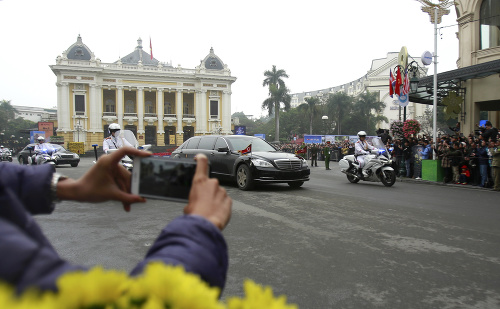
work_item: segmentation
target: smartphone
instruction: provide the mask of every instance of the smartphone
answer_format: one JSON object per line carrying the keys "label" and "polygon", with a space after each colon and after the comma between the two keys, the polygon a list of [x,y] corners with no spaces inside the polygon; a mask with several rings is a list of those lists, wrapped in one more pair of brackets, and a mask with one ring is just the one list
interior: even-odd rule
{"label": "smartphone", "polygon": [[131,190],[132,194],[134,194],[149,198],[167,200],[181,202],[187,202],[189,195],[196,168],[196,161],[184,159],[175,159],[159,157],[135,157],[132,173]]}

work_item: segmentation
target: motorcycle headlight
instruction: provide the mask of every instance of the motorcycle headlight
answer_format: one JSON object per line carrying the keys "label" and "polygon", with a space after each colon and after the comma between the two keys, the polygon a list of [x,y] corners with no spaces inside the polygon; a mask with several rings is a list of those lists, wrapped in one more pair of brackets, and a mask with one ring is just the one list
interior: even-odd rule
{"label": "motorcycle headlight", "polygon": [[273,167],[273,166],[270,162],[260,159],[252,159],[252,163],[256,166],[263,167]]}

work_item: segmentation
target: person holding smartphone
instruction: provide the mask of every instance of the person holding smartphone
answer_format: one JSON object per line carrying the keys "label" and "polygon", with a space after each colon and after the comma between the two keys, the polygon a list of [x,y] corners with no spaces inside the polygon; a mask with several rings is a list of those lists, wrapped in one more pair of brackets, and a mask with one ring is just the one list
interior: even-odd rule
{"label": "person holding smartphone", "polygon": [[[56,290],[56,280],[64,273],[77,270],[86,270],[86,267],[71,264],[59,256],[32,216],[38,214],[50,214],[55,208],[54,203],[63,200],[69,200],[96,203],[111,200],[121,201],[128,212],[132,203],[145,202],[144,198],[130,193],[130,173],[118,163],[124,155],[142,157],[150,156],[152,154],[125,146],[108,156],[104,156],[79,179],[75,180],[57,174],[51,165],[25,166],[10,164],[0,164],[0,174],[7,176],[0,179],[0,244],[0,252],[9,253],[0,255],[0,280],[15,286],[17,292],[22,292],[31,287],[41,290]],[[220,187],[217,180],[208,178],[208,158],[198,154],[196,171],[193,180],[188,203],[184,209],[184,214],[170,222],[162,231],[144,258],[132,271],[132,275],[139,275],[149,261],[161,261],[166,264],[181,265],[188,271],[197,274],[210,285],[219,287],[222,291],[225,284],[228,265],[227,245],[221,232],[230,221],[232,201],[224,188]]]}

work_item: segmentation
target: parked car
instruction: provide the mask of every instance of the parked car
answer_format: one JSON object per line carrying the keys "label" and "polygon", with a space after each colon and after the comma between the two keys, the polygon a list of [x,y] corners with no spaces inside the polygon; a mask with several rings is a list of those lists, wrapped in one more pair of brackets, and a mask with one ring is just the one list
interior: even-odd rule
{"label": "parked car", "polygon": [[[56,165],[69,164],[73,167],[77,167],[80,161],[80,158],[78,154],[69,151],[60,145],[56,144],[46,143],[46,144],[49,149],[53,149],[50,154],[50,162],[52,162]],[[31,149],[31,155],[32,157],[35,153],[34,149],[36,144],[33,143],[28,145],[21,150],[17,155],[18,160],[20,164],[26,164],[24,165],[32,164],[36,164],[30,155],[30,147]]]}
{"label": "parked car", "polygon": [[[302,158],[294,154],[277,151],[271,144],[260,138],[251,136],[237,135],[208,135],[206,136],[198,136],[190,138],[175,150],[171,153],[173,158],[192,158],[199,153],[204,153],[208,158],[210,162],[210,168],[211,174],[217,177],[229,177],[235,180],[239,188],[243,190],[249,190],[253,188],[256,183],[285,183],[294,188],[302,186],[304,182],[309,180],[310,170],[306,161]],[[247,149],[250,148],[249,153],[241,154]]]}

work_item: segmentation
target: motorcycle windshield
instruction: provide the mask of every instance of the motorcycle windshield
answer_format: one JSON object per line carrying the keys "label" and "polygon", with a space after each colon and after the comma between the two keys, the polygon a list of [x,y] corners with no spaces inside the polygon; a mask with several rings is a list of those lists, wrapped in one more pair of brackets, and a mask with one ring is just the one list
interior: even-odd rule
{"label": "motorcycle windshield", "polygon": [[372,140],[372,145],[378,149],[379,149],[381,153],[385,155],[387,157],[389,157],[389,154],[387,150],[380,137],[374,137]]}
{"label": "motorcycle windshield", "polygon": [[122,137],[126,139],[134,148],[137,148],[138,146],[138,142],[133,132],[129,130],[121,130],[120,133],[120,137]]}

